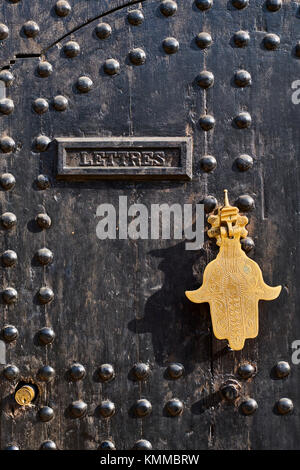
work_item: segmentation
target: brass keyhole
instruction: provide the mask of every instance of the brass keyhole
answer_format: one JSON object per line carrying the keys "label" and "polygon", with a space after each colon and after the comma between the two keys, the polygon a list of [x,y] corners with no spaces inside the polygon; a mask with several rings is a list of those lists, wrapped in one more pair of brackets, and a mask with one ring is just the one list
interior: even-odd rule
{"label": "brass keyhole", "polygon": [[34,399],[36,394],[35,389],[30,385],[24,385],[16,391],[15,395],[15,399],[18,404],[22,406],[26,406],[30,404]]}

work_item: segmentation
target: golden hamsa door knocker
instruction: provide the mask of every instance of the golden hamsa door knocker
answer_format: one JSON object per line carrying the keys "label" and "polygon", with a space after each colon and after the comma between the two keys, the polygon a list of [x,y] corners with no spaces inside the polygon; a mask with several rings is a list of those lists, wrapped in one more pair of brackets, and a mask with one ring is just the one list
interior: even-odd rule
{"label": "golden hamsa door knocker", "polygon": [[254,338],[258,335],[259,324],[258,313],[258,300],[272,300],[277,298],[281,291],[281,286],[271,287],[264,282],[261,270],[257,263],[248,257],[241,248],[240,238],[245,238],[248,233],[245,227],[248,223],[248,218],[239,214],[239,209],[229,204],[227,189],[225,192],[225,205],[219,208],[217,214],[209,216],[208,221],[212,228],[208,230],[208,237],[217,239],[217,244],[220,248],[217,257],[206,266],[203,277],[203,285],[195,291],[186,291],[187,298],[195,303],[209,302],[214,335],[220,340],[227,339],[229,343],[229,347],[234,350],[240,350],[244,347],[245,339]]}

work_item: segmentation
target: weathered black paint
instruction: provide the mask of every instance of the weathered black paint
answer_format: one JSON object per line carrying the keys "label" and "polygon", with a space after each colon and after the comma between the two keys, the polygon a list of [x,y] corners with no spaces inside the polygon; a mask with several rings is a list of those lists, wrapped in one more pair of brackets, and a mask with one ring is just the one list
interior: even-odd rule
{"label": "weathered black paint", "polygon": [[[6,93],[14,102],[14,112],[0,117],[1,136],[11,136],[1,144],[2,151],[16,150],[1,154],[1,173],[11,173],[17,181],[13,190],[1,189],[0,212],[16,214],[18,224],[9,231],[1,225],[2,251],[13,250],[19,258],[13,267],[1,266],[2,291],[9,287],[17,290],[18,300],[14,305],[2,303],[1,326],[14,325],[18,331],[6,329],[7,364],[17,365],[21,376],[14,383],[1,377],[1,448],[14,444],[23,449],[39,449],[41,445],[62,449],[96,449],[105,441],[119,449],[130,449],[139,441],[158,449],[299,449],[299,367],[292,365],[289,377],[276,379],[271,372],[279,360],[291,362],[291,343],[298,338],[300,323],[298,314],[299,248],[299,109],[291,102],[292,82],[300,78],[300,63],[294,50],[299,37],[299,10],[296,2],[285,1],[279,11],[271,12],[262,0],[250,0],[248,7],[239,10],[228,0],[215,1],[211,8],[202,12],[192,0],[179,1],[176,14],[168,17],[160,11],[160,1],[93,0],[69,1],[73,10],[65,17],[57,16],[53,0],[12,3],[4,0],[0,8],[0,21],[9,27],[9,38],[0,41],[1,67],[8,68],[15,78]],[[96,237],[96,207],[101,203],[113,203],[117,208],[119,195],[127,195],[129,203],[197,203],[211,195],[221,200],[224,188],[229,189],[232,203],[244,194],[253,198],[255,205],[250,214],[249,235],[255,240],[255,249],[248,253],[261,265],[267,284],[285,286],[279,300],[260,305],[260,337],[247,341],[243,351],[231,352],[224,342],[214,340],[207,305],[196,306],[185,300],[184,291],[200,285],[205,265],[216,256],[215,242],[208,239],[200,252],[186,251],[184,242],[115,240],[100,241]],[[120,137],[193,137],[193,181],[57,181],[54,138]],[[19,379],[23,383],[33,380],[39,384],[39,396],[31,409],[22,410],[14,401],[13,394]],[[218,389],[230,379],[238,379],[241,389],[235,402],[224,400]],[[137,362],[150,365],[151,372],[147,380],[132,380],[131,370]],[[196,83],[200,72],[205,69],[213,73],[215,84],[205,90]],[[82,380],[70,381],[69,370],[75,362],[81,364],[87,373]],[[136,405],[141,398],[149,401],[152,411],[145,418],[136,417]],[[241,172],[234,162],[244,153],[253,157],[253,167]],[[42,266],[35,255],[44,246],[53,252],[53,262]],[[24,33],[25,21],[36,21],[41,32],[30,40]],[[130,59],[130,51],[140,47],[146,54],[145,64],[137,66]],[[234,81],[238,70],[250,72],[252,85],[241,87]],[[115,415],[104,419],[98,407],[108,399],[115,405]],[[107,75],[103,64],[112,57],[121,65],[119,74]],[[144,19],[137,27],[128,21],[128,11],[142,8]],[[201,157],[213,155],[218,165],[211,173],[201,166]],[[113,33],[105,40],[96,35],[99,22],[110,24]],[[73,58],[66,56],[64,46],[71,40],[80,45],[80,52]],[[246,380],[237,371],[246,361],[253,365],[256,373]],[[216,119],[212,131],[200,128],[200,118],[207,113]],[[53,302],[40,305],[40,287],[53,290]],[[39,115],[32,105],[38,97],[48,101],[49,110]],[[89,77],[94,85],[86,94],[77,87],[79,77]],[[63,96],[69,101],[65,111],[56,110],[52,103],[56,96]],[[170,363],[182,364],[185,372],[177,379],[170,374]],[[280,46],[270,51],[264,46],[278,43],[271,39],[264,41],[267,32],[280,36]],[[183,412],[171,417],[167,409],[175,410],[173,398],[182,402]],[[295,406],[291,414],[282,415],[277,411],[289,408],[289,402],[278,402],[282,398],[290,398]],[[45,424],[41,419],[45,405],[53,410],[53,418]],[[239,128],[237,122],[249,124],[249,119],[235,117],[247,111],[251,118],[251,127]],[[253,415],[246,415],[256,405],[247,398],[253,398],[259,406]],[[133,20],[139,22],[140,15],[132,14]],[[39,65],[44,58],[50,65]]]}

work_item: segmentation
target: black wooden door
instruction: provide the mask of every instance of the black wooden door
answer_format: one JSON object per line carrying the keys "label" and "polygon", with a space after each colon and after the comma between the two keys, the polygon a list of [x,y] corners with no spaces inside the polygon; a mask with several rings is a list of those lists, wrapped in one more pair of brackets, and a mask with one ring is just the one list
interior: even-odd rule
{"label": "black wooden door", "polygon": [[[299,223],[299,110],[298,101],[300,16],[297,4],[286,0],[238,0],[132,1],[120,0],[40,1],[2,0],[0,11],[1,102],[0,111],[2,249],[1,362],[1,447],[77,449],[97,449],[101,447],[171,449],[295,449],[299,447],[299,367],[292,362],[293,344],[298,339]],[[223,201],[223,189],[228,188],[230,197],[250,219],[249,236],[243,247],[261,267],[267,284],[284,286],[279,299],[260,304],[260,330],[258,338],[247,340],[244,350],[234,352],[213,336],[208,304],[196,305],[188,301],[183,292],[201,285],[204,268],[218,254],[215,241],[206,239],[202,250],[186,250],[185,240],[165,239],[98,239],[99,205],[108,203],[118,211],[121,195],[128,204],[142,204],[150,210],[151,204],[204,204],[208,213]],[[33,386],[35,399],[27,407],[16,404],[15,390],[27,384]],[[220,395],[220,389],[229,379],[238,381],[235,401]]]}

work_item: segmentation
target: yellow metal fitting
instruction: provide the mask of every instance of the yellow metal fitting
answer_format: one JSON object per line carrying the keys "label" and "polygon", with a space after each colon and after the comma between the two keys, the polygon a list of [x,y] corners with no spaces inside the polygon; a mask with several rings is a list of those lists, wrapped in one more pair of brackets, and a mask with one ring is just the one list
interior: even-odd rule
{"label": "yellow metal fitting", "polygon": [[224,190],[225,198],[224,205],[218,209],[218,214],[211,215],[208,220],[212,227],[208,232],[208,236],[216,238],[220,250],[216,258],[207,265],[203,277],[203,285],[195,291],[186,291],[187,298],[195,303],[209,302],[214,335],[219,339],[228,339],[229,347],[234,350],[241,350],[247,338],[255,338],[258,334],[259,323],[258,318],[258,300],[275,300],[280,294],[281,286],[271,287],[264,282],[261,270],[257,264],[242,251],[240,239],[246,237],[248,232],[245,227],[248,223],[247,217],[239,215],[239,208],[229,205],[228,190]]}
{"label": "yellow metal fitting", "polygon": [[34,400],[35,396],[35,391],[33,387],[29,385],[25,385],[16,391],[15,395],[15,399],[18,404],[22,406],[24,406],[28,405]]}

